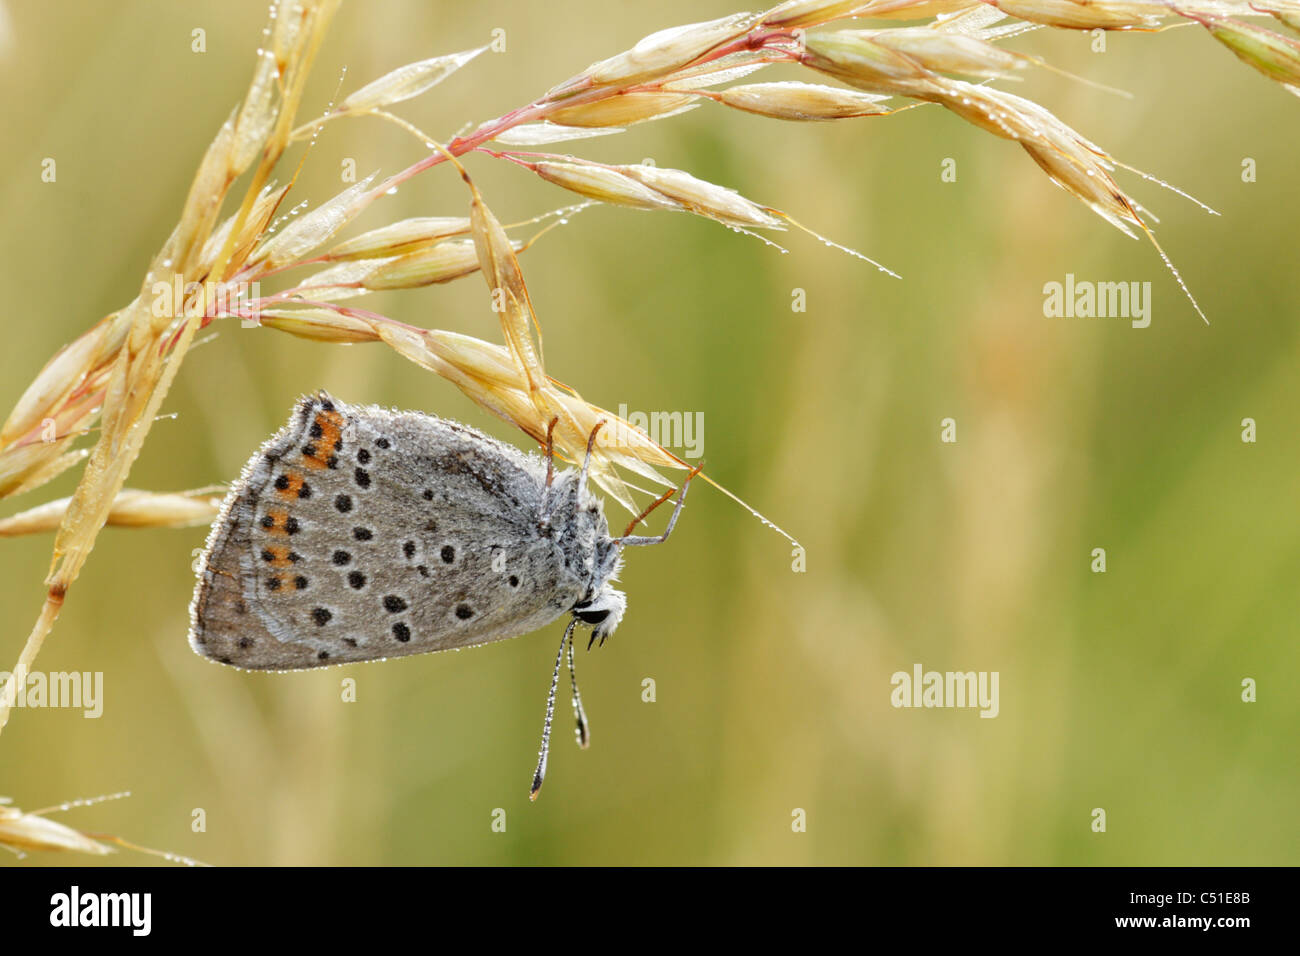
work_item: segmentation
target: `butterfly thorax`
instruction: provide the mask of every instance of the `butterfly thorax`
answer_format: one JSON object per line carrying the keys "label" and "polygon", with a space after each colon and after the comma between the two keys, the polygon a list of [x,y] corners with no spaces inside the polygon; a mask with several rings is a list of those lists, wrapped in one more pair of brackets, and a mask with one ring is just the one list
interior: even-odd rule
{"label": "butterfly thorax", "polygon": [[595,637],[602,641],[616,630],[626,608],[626,596],[612,587],[621,566],[621,548],[610,534],[600,501],[585,488],[579,489],[579,478],[576,472],[565,472],[557,477],[550,491],[551,499],[562,501],[550,523],[566,570],[578,572],[584,580],[582,595],[570,610],[579,622],[593,626]]}

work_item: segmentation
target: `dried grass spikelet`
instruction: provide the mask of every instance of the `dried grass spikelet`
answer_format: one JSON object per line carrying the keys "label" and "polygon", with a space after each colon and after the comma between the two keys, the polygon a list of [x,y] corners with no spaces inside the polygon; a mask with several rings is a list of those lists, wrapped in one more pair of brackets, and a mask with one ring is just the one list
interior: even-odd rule
{"label": "dried grass spikelet", "polygon": [[687,93],[648,91],[634,91],[609,97],[590,103],[555,109],[548,113],[549,122],[563,126],[591,128],[626,126],[654,119],[660,119],[679,114],[692,107],[695,96]]}
{"label": "dried grass spikelet", "polygon": [[628,51],[595,63],[577,77],[552,90],[546,98],[557,100],[589,86],[629,86],[666,76],[677,71],[725,42],[745,35],[757,20],[751,14],[736,14],[710,21],[683,25],[656,32],[643,38]]}
{"label": "dried grass spikelet", "polygon": [[603,202],[639,209],[670,209],[689,212],[732,226],[743,228],[784,229],[784,224],[767,209],[747,199],[735,190],[705,181],[681,170],[640,164],[610,166],[582,161],[567,162],[542,161],[537,163],[522,163],[546,180],[583,196]]}
{"label": "dried grass spikelet", "polygon": [[898,28],[890,30],[845,30],[820,33],[808,38],[804,64],[865,90],[881,94],[899,94],[928,98],[943,73],[957,73],[985,78],[999,77],[1029,65],[1026,57],[1002,49],[975,36],[923,28]]}
{"label": "dried grass spikelet", "polygon": [[[33,423],[58,418],[63,403],[98,399],[100,431],[56,535],[45,601],[0,698],[0,731],[8,721],[16,687],[21,685],[61,609],[66,591],[75,581],[113,507],[203,317],[206,304],[201,300],[183,314],[151,308],[153,284],[179,276],[183,284],[226,274],[236,245],[259,203],[273,167],[289,141],[290,126],[319,43],[337,6],[336,0],[287,0],[275,7],[271,49],[275,63],[260,59],[246,100],[221,127],[205,153],[185,201],[178,224],[153,260],[136,299],[45,368],[47,374],[63,360],[61,381],[44,375],[24,394],[5,429],[1,455],[29,432]],[[256,163],[246,194],[221,248],[212,256],[209,240],[217,228],[216,219],[231,184]],[[88,427],[96,414],[82,416],[81,427]]]}
{"label": "dried grass spikelet", "polygon": [[52,416],[35,423],[27,433],[19,435],[0,451],[0,497],[22,494],[49,481],[87,456],[86,450],[71,450],[72,443],[94,420],[99,394],[90,392],[77,397],[71,396],[54,410]]}
{"label": "dried grass spikelet", "polygon": [[274,308],[260,310],[259,323],[262,327],[274,329],[307,340],[332,344],[356,344],[380,340],[371,322],[350,316],[341,310],[314,308]]}
{"label": "dried grass spikelet", "polygon": [[[277,209],[289,190],[289,185],[277,188],[269,184],[258,195],[246,216],[236,213],[227,218],[212,234],[204,245],[200,258],[200,265],[198,271],[203,279],[217,278],[211,275],[211,268],[229,246],[228,265],[226,274],[220,277],[223,281],[230,278],[231,271],[243,265],[254,247],[264,236]],[[232,242],[231,237],[236,224],[240,225],[240,233]]]}
{"label": "dried grass spikelet", "polygon": [[759,205],[747,199],[735,190],[702,180],[682,170],[639,164],[614,167],[619,171],[677,203],[686,210],[726,224],[750,228],[783,229],[783,224]]}
{"label": "dried grass spikelet", "polygon": [[73,800],[61,804],[32,811],[25,811],[13,806],[11,798],[0,796],[0,846],[12,852],[21,860],[28,852],[47,851],[83,853],[96,856],[104,856],[114,853],[115,849],[109,843],[189,866],[206,866],[199,861],[173,853],[156,850],[134,844],[122,838],[105,834],[89,834],[48,818],[48,814],[89,806],[130,796],[129,791],[92,798]]}
{"label": "dried grass spikelet", "polygon": [[369,186],[376,174],[371,174],[343,191],[315,209],[296,219],[273,236],[260,243],[249,257],[248,266],[263,264],[269,269],[275,269],[300,259],[327,242],[366,206]]}
{"label": "dried grass spikelet", "polygon": [[835,242],[800,224],[783,211],[754,203],[734,190],[701,180],[684,171],[641,164],[611,166],[576,160],[566,163],[547,160],[530,162],[511,156],[516,162],[535,171],[546,180],[594,200],[637,209],[667,209],[688,212],[711,219],[738,231],[752,235],[755,229],[784,230],[788,224],[839,250],[871,264],[879,270],[896,278],[897,274],[868,256]]}
{"label": "dried grass spikelet", "polygon": [[685,469],[689,466],[614,413],[587,402],[566,385],[547,377],[535,388],[509,348],[460,334],[437,330],[421,330],[385,325],[378,330],[382,340],[398,353],[452,382],[479,406],[530,435],[538,444],[544,444],[551,417],[558,419],[553,435],[557,454],[573,463],[584,460],[587,440],[597,423],[603,422],[593,453],[591,477],[603,490],[632,514],[639,512],[631,490],[614,469],[621,467],[668,488],[672,485],[655,467]]}
{"label": "dried grass spikelet", "polygon": [[[585,401],[576,391],[544,374],[540,330],[517,258],[506,233],[463,168],[456,164],[471,193],[472,232],[485,279],[506,340],[506,349],[450,333],[426,332],[384,324],[377,329],[392,347],[454,382],[481,406],[515,425],[541,443],[549,432],[557,452],[572,463],[583,462],[593,433],[589,475],[593,481],[631,513],[640,516],[629,486],[617,472],[620,467],[671,489],[672,484],[656,468],[691,468],[618,415]],[[794,544],[792,537],[701,471],[699,476]]]}
{"label": "dried grass spikelet", "polygon": [[[364,295],[369,291],[364,284],[368,278],[398,259],[396,255],[382,258],[346,261],[325,268],[305,278],[292,293],[283,293],[284,300],[305,299],[316,302],[329,302]],[[265,311],[264,306],[258,313]]]}
{"label": "dried grass spikelet", "polygon": [[762,50],[741,50],[736,52],[722,55],[674,73],[672,77],[655,84],[658,89],[673,92],[696,92],[718,85],[742,79],[767,66],[771,62]]}
{"label": "dried grass spikelet", "polygon": [[764,26],[778,27],[793,29],[821,23],[851,15],[856,9],[869,6],[870,0],[788,0],[762,14],[760,21]]}
{"label": "dried grass spikelet", "polygon": [[987,78],[1000,77],[1028,66],[1030,61],[1026,57],[998,47],[975,36],[923,28],[916,29],[901,28],[887,31],[873,31],[874,42],[903,55],[926,70],[945,73],[956,73]]}
{"label": "dried grass spikelet", "polygon": [[[449,240],[437,244],[427,249],[407,254],[388,262],[362,280],[361,285],[366,289],[374,291],[417,287],[450,281],[479,271],[482,262],[471,240]],[[507,240],[516,251],[524,249],[524,242]]]}
{"label": "dried grass spikelet", "polygon": [[1170,16],[1174,11],[1168,3],[1138,0],[1047,0],[985,0],[1010,15],[1025,20],[1058,28],[1082,30],[1121,30],[1137,28],[1150,29],[1158,28],[1162,18]]}
{"label": "dried grass spikelet", "polygon": [[644,185],[616,169],[592,163],[540,161],[530,166],[541,178],[585,197],[606,203],[638,209],[681,209],[680,205],[659,192]]}
{"label": "dried grass spikelet", "polygon": [[435,57],[402,66],[369,83],[346,97],[340,107],[339,112],[365,112],[413,98],[427,91],[464,66],[486,50],[487,46]]}
{"label": "dried grass spikelet", "polygon": [[0,497],[16,495],[46,482],[85,455],[67,451],[72,441],[94,422],[113,360],[123,345],[130,328],[127,311],[110,314],[52,357],[19,399],[0,432]]}
{"label": "dried grass spikelet", "polygon": [[21,858],[29,851],[69,851],[101,856],[115,852],[113,848],[97,841],[87,835],[64,824],[48,819],[44,814],[55,808],[25,812],[11,805],[10,798],[0,796],[0,845],[13,852]]}
{"label": "dried grass spikelet", "polygon": [[934,47],[927,47],[920,36],[909,33],[907,54],[883,43],[871,31],[842,31],[808,38],[806,64],[815,69],[874,92],[895,92],[940,105],[989,133],[1018,142],[1051,178],[1124,233],[1134,235],[1129,225],[1145,229],[1134,203],[1111,177],[1112,161],[1105,152],[1034,102],[996,89],[942,76],[934,70],[962,65],[967,72],[983,65],[993,72],[1002,62],[989,51],[1003,52],[980,40],[974,47],[963,44],[955,55],[952,41],[971,39],[933,34]]}
{"label": "dried grass spikelet", "polygon": [[495,135],[492,141],[500,145],[519,147],[524,146],[531,147],[575,140],[593,138],[618,134],[625,130],[620,126],[594,127],[563,126],[546,121],[516,125]]}
{"label": "dried grass spikelet", "polygon": [[826,121],[875,115],[884,115],[893,111],[881,104],[888,96],[848,90],[817,84],[788,81],[733,86],[709,95],[715,100],[730,107],[766,117],[792,121]]}
{"label": "dried grass spikelet", "polygon": [[470,220],[465,217],[419,217],[405,219],[368,232],[332,247],[325,258],[337,261],[376,258],[400,255],[421,250],[443,239],[459,235],[467,235],[470,230]]}
{"label": "dried grass spikelet", "polygon": [[[463,167],[452,158],[471,194],[470,217],[474,247],[505,342],[505,349],[464,336],[418,330],[386,323],[375,328],[383,340],[402,355],[445,376],[482,407],[517,426],[541,444],[550,433],[557,453],[571,461],[582,461],[593,429],[602,421],[614,427],[597,435],[590,466],[591,479],[630,512],[638,513],[629,488],[616,471],[618,464],[661,484],[671,487],[654,466],[686,468],[686,464],[643,435],[640,440],[626,440],[631,426],[618,417],[581,399],[577,392],[551,379],[544,370],[541,331],[512,241]],[[615,444],[620,435],[625,443]]]}
{"label": "dried grass spikelet", "polygon": [[762,23],[767,26],[789,30],[821,25],[850,17],[872,17],[903,20],[916,20],[948,15],[979,8],[985,0],[792,0],[781,4],[762,15]]}
{"label": "dried grass spikelet", "polygon": [[1300,30],[1300,3],[1295,0],[1269,0],[1269,2],[1253,2],[1249,5],[1256,11],[1266,13],[1295,30]]}
{"label": "dried grass spikelet", "polygon": [[[108,526],[143,528],[182,528],[209,524],[217,514],[222,498],[211,493],[216,489],[204,489],[175,493],[157,493],[124,488],[115,498],[106,522]],[[60,525],[72,498],[62,498],[41,505],[0,520],[0,536],[8,537],[55,530]]]}
{"label": "dried grass spikelet", "polygon": [[1146,231],[1135,201],[1128,197],[1112,176],[1114,165],[1108,154],[1036,103],[1006,92],[953,80],[936,97],[936,101],[969,122],[992,134],[1018,142],[1048,176],[1118,229],[1131,237],[1137,237],[1130,226]]}
{"label": "dried grass spikelet", "polygon": [[[1229,18],[1209,18],[1201,21],[1215,39],[1232,51],[1238,58],[1269,78],[1277,82],[1294,95],[1300,96],[1300,42],[1283,34],[1252,24]],[[1287,13],[1289,25],[1296,26],[1295,21],[1300,21],[1300,15]]]}

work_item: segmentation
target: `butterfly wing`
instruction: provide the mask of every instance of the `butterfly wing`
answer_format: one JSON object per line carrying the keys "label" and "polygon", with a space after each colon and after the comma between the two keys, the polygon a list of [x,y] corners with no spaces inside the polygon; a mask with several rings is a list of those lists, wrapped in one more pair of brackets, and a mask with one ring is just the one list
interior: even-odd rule
{"label": "butterfly wing", "polygon": [[581,569],[565,567],[563,550],[536,528],[545,468],[539,461],[462,425],[424,415],[350,406],[322,394],[301,404],[291,421],[254,456],[228,498],[212,535],[195,597],[191,643],[199,653],[236,666],[257,669],[292,669],[465,647],[525,634],[554,620],[580,598],[584,585]]}

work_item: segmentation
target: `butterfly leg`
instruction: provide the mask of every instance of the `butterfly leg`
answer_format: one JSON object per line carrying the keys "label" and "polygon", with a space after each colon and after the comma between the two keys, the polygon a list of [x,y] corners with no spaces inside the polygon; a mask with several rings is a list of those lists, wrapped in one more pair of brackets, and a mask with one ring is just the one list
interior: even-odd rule
{"label": "butterfly leg", "polygon": [[602,419],[593,428],[588,439],[586,453],[579,478],[576,501],[580,501],[586,486],[590,463],[598,434],[606,422]]}
{"label": "butterfly leg", "polygon": [[538,523],[539,528],[544,531],[549,528],[554,508],[551,492],[554,478],[554,443],[553,434],[559,418],[555,415],[548,424],[545,446],[547,469],[541,504],[539,508]]}
{"label": "butterfly leg", "polygon": [[671,496],[671,489],[653,503],[629,525],[624,535],[614,541],[621,546],[646,546],[665,542],[673,530],[683,506],[692,480],[702,469],[704,463],[699,463],[688,475],[684,481],[677,501],[664,532],[656,536],[631,536],[630,531],[652,511]]}

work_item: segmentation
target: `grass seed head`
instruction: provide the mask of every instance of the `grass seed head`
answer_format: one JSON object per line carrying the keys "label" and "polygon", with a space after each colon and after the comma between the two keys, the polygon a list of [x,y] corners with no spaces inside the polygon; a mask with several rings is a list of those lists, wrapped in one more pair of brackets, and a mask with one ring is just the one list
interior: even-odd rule
{"label": "grass seed head", "polygon": [[[447,282],[474,273],[481,266],[472,240],[446,240],[426,249],[398,257],[366,276],[362,281],[362,287],[371,291],[412,288]],[[519,242],[513,247],[522,249],[523,243]]]}
{"label": "grass seed head", "polygon": [[1234,19],[1221,18],[1207,21],[1206,26],[1212,35],[1244,62],[1281,84],[1294,94],[1300,95],[1300,42],[1271,30]]}
{"label": "grass seed head", "polygon": [[114,852],[113,848],[97,842],[79,831],[35,813],[28,813],[7,804],[9,800],[5,797],[0,807],[0,845],[22,856],[28,851],[68,851],[85,853],[93,855],[107,855]]}
{"label": "grass seed head", "polygon": [[585,128],[598,128],[624,126],[677,114],[690,106],[695,97],[687,93],[655,92],[644,91],[626,93],[584,104],[552,110],[547,117],[554,123],[566,126]]}
{"label": "grass seed head", "polygon": [[[751,14],[735,14],[715,20],[669,28],[646,36],[628,51],[593,64],[579,77],[599,86],[612,85],[629,86],[668,75],[685,66],[726,41],[745,35],[756,20]],[[552,94],[562,96],[568,83]]]}
{"label": "grass seed head", "polygon": [[543,179],[583,196],[606,203],[640,209],[681,209],[679,204],[618,170],[593,164],[567,163],[541,161],[532,167]]}
{"label": "grass seed head", "polygon": [[329,240],[364,208],[365,196],[375,174],[371,175],[352,185],[318,207],[292,221],[278,233],[264,242],[253,254],[250,261],[254,263],[263,263],[272,270],[302,258]]}
{"label": "grass seed head", "polygon": [[469,219],[465,217],[418,217],[405,219],[370,231],[335,246],[329,251],[328,256],[331,260],[349,260],[378,258],[403,254],[416,251],[448,237],[468,234],[470,229]]}
{"label": "grass seed head", "polygon": [[791,81],[741,85],[730,87],[713,94],[715,99],[728,106],[766,117],[795,121],[824,121],[890,113],[889,108],[880,104],[887,96],[847,90],[823,85]]}
{"label": "grass seed head", "polygon": [[1162,17],[1171,15],[1173,10],[1169,4],[1138,0],[1042,0],[986,0],[1009,15],[1025,20],[1058,28],[1082,30],[1120,30],[1134,28],[1151,28],[1159,26]]}
{"label": "grass seed head", "polygon": [[619,166],[615,168],[691,211],[726,224],[750,228],[784,228],[781,222],[757,205],[734,190],[705,181],[681,170],[640,164]]}
{"label": "grass seed head", "polygon": [[988,78],[1001,76],[1011,71],[1026,67],[1029,61],[1023,57],[975,37],[956,33],[946,33],[925,28],[913,29],[902,28],[884,31],[873,31],[872,41],[907,56],[927,70],[942,73],[957,73]]}
{"label": "grass seed head", "polygon": [[418,96],[444,80],[486,50],[487,46],[435,57],[402,66],[373,81],[346,97],[341,105],[340,111],[364,112],[384,107]]}

